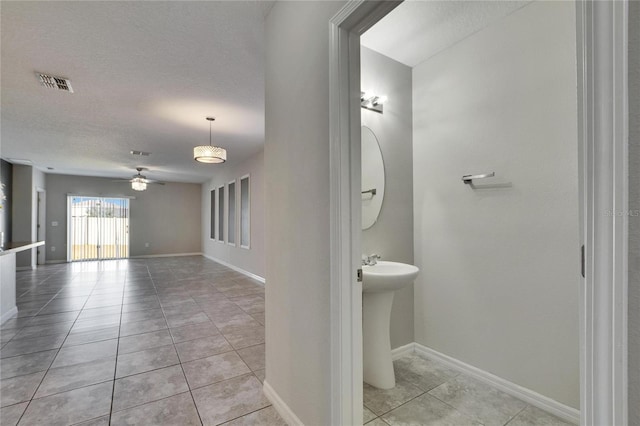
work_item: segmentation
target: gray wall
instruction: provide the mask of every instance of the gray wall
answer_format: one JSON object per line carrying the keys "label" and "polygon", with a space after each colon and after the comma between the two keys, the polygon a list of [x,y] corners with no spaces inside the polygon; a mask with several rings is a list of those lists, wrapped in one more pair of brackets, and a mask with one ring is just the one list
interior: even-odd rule
{"label": "gray wall", "polygon": [[[23,242],[32,241],[32,228],[33,198],[33,169],[31,166],[19,165],[13,165],[12,211],[12,240],[18,242]],[[24,251],[16,254],[16,266],[19,268],[31,267],[31,251]]]}
{"label": "gray wall", "polygon": [[329,179],[329,66],[328,62],[329,20],[345,2],[314,1],[310,2],[276,2],[266,20],[266,99],[265,187],[270,189],[266,202],[266,380],[305,425],[330,425],[330,346]]}
{"label": "gray wall", "polygon": [[[169,183],[165,185],[149,185],[147,190],[142,192],[133,191],[126,182],[115,182],[111,179],[94,177],[47,174],[47,226],[46,233],[47,261],[66,261],[66,236],[67,194],[75,194],[91,196],[134,196],[130,203],[131,214],[130,221],[130,256],[136,256],[193,253],[201,253],[201,184]],[[59,225],[55,227],[50,226],[53,221],[57,221]],[[56,247],[55,252],[50,251],[52,247]],[[148,241],[149,247],[144,246]]]}
{"label": "gray wall", "polygon": [[[376,135],[382,152],[385,170],[385,193],[381,211],[377,221],[373,226],[362,233],[362,254],[380,254],[384,260],[390,260],[413,264],[413,192],[412,159],[412,72],[411,68],[365,47],[361,47],[361,87],[365,90],[375,90],[376,94],[389,96],[381,114],[361,108],[362,125],[371,128]],[[394,348],[414,342],[413,294],[413,285],[396,292],[391,317],[391,344]]]}
{"label": "gray wall", "polygon": [[[237,165],[231,165],[213,166],[216,174],[210,181],[202,185],[202,240],[203,246],[202,250],[204,254],[229,263],[244,270],[261,277],[265,276],[264,229],[265,214],[264,209],[265,192],[264,177],[264,151],[260,152],[242,163]],[[250,233],[250,249],[241,248],[239,234],[236,235],[237,246],[230,245],[210,239],[211,217],[211,191],[233,180],[236,180],[236,189],[240,186],[240,178],[250,173],[250,206],[251,214]],[[239,192],[237,192],[237,200],[239,200]]]}
{"label": "gray wall", "polygon": [[4,186],[3,191],[6,198],[4,201],[0,200],[2,204],[2,209],[0,209],[0,232],[4,232],[4,241],[8,242],[12,241],[12,200],[13,178],[13,168],[12,164],[0,159],[0,181]]}
{"label": "gray wall", "polygon": [[[629,425],[640,425],[640,217],[634,214],[629,217],[629,326],[629,355],[628,359],[629,381]],[[629,156],[630,160],[629,169],[630,194],[629,207],[632,212],[640,212],[640,2],[632,1],[629,4],[629,22],[630,26],[629,39],[629,77]]]}
{"label": "gray wall", "polygon": [[[578,328],[579,256],[575,10],[573,2],[534,2],[413,68],[413,119],[415,259],[421,270],[415,285],[415,341],[572,407],[579,408],[579,355]],[[476,189],[462,183],[461,175],[496,171],[497,178],[479,182]],[[484,186],[497,183],[505,187]]]}

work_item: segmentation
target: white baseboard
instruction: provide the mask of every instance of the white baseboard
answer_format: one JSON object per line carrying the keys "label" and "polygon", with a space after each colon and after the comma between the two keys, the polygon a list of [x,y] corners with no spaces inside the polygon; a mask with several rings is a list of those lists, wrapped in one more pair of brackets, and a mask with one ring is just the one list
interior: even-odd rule
{"label": "white baseboard", "polygon": [[8,319],[12,318],[18,311],[17,306],[14,306],[14,307],[5,313],[0,317],[0,325],[5,323]]}
{"label": "white baseboard", "polygon": [[412,352],[417,354],[440,362],[451,368],[466,374],[486,383],[506,393],[554,415],[564,420],[578,425],[580,421],[580,413],[577,409],[570,407],[536,392],[516,384],[454,358],[422,345],[418,343],[412,343],[407,345],[397,348],[392,351],[392,356],[394,360]]}
{"label": "white baseboard", "polygon": [[34,270],[37,268],[34,266],[22,266],[20,267],[16,267],[16,271],[21,271]]}
{"label": "white baseboard", "polygon": [[240,273],[258,281],[263,284],[265,284],[265,278],[252,273],[234,265],[222,260],[206,254],[202,254],[202,256],[209,259],[213,261],[221,264]]}
{"label": "white baseboard", "polygon": [[403,346],[396,348],[392,350],[392,358],[394,361],[402,357],[415,352],[415,343],[410,343]]}
{"label": "white baseboard", "polygon": [[204,255],[200,252],[194,252],[192,253],[182,253],[166,254],[146,255],[130,256],[129,259],[136,259],[157,258],[173,257],[194,256],[199,256]]}
{"label": "white baseboard", "polygon": [[278,413],[286,423],[290,426],[305,426],[302,422],[288,406],[280,397],[274,389],[270,386],[266,380],[265,380],[263,384],[263,391],[265,395],[269,400]]}

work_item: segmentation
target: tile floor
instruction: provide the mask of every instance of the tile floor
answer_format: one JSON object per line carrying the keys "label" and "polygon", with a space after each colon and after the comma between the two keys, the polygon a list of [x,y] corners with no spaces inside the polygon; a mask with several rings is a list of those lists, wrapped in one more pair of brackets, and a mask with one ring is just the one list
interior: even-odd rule
{"label": "tile floor", "polygon": [[534,425],[557,426],[566,426],[571,425],[554,416],[457,371],[453,370],[438,362],[412,354],[394,362],[397,383],[395,388],[386,391],[364,384],[364,422],[369,426],[429,425],[448,426],[476,425],[495,426],[527,426]]}
{"label": "tile floor", "polygon": [[19,272],[17,276],[18,315],[1,326],[0,335],[0,422],[3,426],[18,425],[229,425],[285,425],[261,391],[264,371],[264,288],[253,280],[201,256],[172,258],[89,262],[45,266],[33,271]]}

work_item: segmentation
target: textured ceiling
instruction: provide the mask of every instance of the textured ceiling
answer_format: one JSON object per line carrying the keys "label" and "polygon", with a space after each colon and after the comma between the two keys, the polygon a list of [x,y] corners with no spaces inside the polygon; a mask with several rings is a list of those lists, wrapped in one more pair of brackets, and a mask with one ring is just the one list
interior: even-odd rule
{"label": "textured ceiling", "polygon": [[416,1],[406,0],[365,33],[361,38],[361,44],[369,48],[408,66],[413,67],[495,21],[530,3],[530,1],[459,1],[455,0],[445,1]]}
{"label": "textured ceiling", "polygon": [[[264,52],[263,39],[264,19],[274,2],[243,1],[223,2],[21,2],[3,2],[1,10],[1,157],[7,159],[29,159],[38,168],[54,167],[54,173],[116,177],[127,177],[134,174],[136,165],[150,168],[145,174],[152,179],[183,182],[204,182],[222,167],[242,161],[260,150],[264,142]],[[194,162],[191,151],[195,145],[209,144],[209,124],[204,118],[211,115],[217,118],[213,125],[213,143],[228,148],[228,163],[224,165],[207,165]],[[70,78],[74,94],[43,88],[35,75],[36,71]],[[130,149],[152,152],[150,157],[135,157],[129,154]]]}

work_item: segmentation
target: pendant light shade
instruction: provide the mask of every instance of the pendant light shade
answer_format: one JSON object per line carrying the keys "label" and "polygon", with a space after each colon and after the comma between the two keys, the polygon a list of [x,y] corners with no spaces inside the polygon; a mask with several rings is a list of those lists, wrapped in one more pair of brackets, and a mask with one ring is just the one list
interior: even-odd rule
{"label": "pendant light shade", "polygon": [[211,123],[216,118],[210,117],[205,118],[210,122],[210,145],[203,145],[194,147],[194,159],[199,162],[212,164],[219,163],[224,163],[227,158],[227,154],[226,149],[219,147],[213,146],[211,140]]}
{"label": "pendant light shade", "polygon": [[134,177],[131,181],[131,185],[132,189],[138,191],[142,191],[146,190],[147,186],[147,184],[144,178],[140,177]]}

